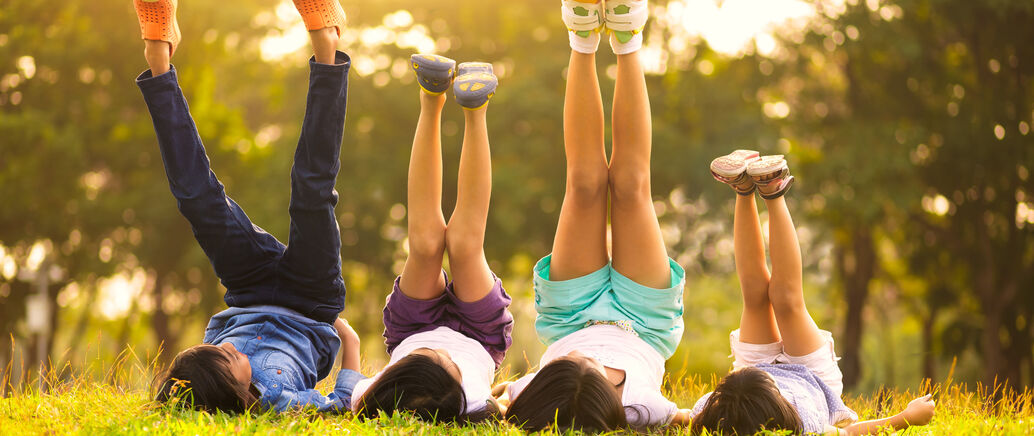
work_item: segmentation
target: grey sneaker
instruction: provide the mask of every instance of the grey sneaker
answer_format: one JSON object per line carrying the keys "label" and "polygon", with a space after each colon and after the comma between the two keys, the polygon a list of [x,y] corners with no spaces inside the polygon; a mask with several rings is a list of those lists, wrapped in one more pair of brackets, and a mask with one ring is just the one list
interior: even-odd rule
{"label": "grey sneaker", "polygon": [[416,74],[418,83],[424,91],[432,95],[439,95],[447,91],[452,84],[454,77],[456,61],[442,56],[430,54],[415,54],[411,56],[411,66]]}
{"label": "grey sneaker", "polygon": [[498,78],[494,75],[492,65],[488,63],[476,62],[469,62],[458,65],[456,80],[453,85],[453,89],[457,102],[463,107],[469,109],[479,109],[485,106],[494,95],[498,85]]}

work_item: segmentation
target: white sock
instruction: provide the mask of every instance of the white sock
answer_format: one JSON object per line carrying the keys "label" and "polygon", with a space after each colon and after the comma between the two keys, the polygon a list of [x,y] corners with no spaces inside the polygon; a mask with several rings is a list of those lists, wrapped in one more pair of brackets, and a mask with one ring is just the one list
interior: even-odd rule
{"label": "white sock", "polygon": [[569,40],[570,46],[574,51],[587,54],[593,54],[597,52],[601,37],[599,32],[591,32],[590,37],[584,37],[576,35],[575,32],[569,31]]}
{"label": "white sock", "polygon": [[610,44],[615,55],[620,55],[629,54],[637,51],[642,48],[643,40],[643,33],[636,33],[632,39],[624,43],[619,42],[615,34],[610,34]]}

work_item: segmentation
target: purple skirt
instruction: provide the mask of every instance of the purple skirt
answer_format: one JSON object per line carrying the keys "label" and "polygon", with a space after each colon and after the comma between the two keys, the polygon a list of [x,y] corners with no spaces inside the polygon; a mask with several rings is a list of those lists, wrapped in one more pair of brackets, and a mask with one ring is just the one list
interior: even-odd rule
{"label": "purple skirt", "polygon": [[400,291],[400,277],[394,281],[393,291],[387,298],[383,312],[384,334],[387,350],[390,354],[403,340],[414,334],[433,330],[442,326],[447,327],[479,342],[499,366],[512,342],[513,317],[508,308],[512,299],[504,290],[500,279],[496,276],[492,290],[481,300],[474,302],[463,302],[455,295],[454,286],[446,274],[446,287],[444,293],[436,298],[428,300],[415,300]]}

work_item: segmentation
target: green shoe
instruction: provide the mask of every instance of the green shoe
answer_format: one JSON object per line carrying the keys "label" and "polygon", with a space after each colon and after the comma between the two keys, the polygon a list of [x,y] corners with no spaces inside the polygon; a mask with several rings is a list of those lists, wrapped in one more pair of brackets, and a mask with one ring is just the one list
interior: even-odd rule
{"label": "green shoe", "polygon": [[593,33],[599,33],[604,24],[604,14],[602,1],[596,3],[575,1],[576,0],[563,0],[561,9],[563,21],[569,30],[576,35],[583,38],[590,38]]}
{"label": "green shoe", "polygon": [[642,33],[649,16],[648,4],[647,0],[606,0],[605,23],[607,29],[613,34],[619,43],[626,43],[630,41],[638,34]]}
{"label": "green shoe", "polygon": [[453,82],[456,62],[453,60],[442,56],[430,54],[415,54],[411,56],[411,66],[416,74],[418,83],[423,90],[432,95],[440,95],[449,89]]}

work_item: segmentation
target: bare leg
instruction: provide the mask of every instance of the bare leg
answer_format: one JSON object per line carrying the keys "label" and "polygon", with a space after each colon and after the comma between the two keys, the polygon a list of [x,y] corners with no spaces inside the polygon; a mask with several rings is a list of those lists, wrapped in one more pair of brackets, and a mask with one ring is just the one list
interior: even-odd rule
{"label": "bare leg", "polygon": [[150,69],[153,76],[157,76],[168,72],[170,68],[170,45],[167,41],[149,40],[145,40],[145,45],[144,54]]}
{"label": "bare leg", "polygon": [[489,293],[494,285],[494,279],[484,254],[484,239],[490,203],[492,178],[491,167],[491,159],[486,117],[487,106],[476,110],[464,110],[465,120],[465,131],[459,166],[456,207],[449,221],[446,232],[446,246],[453,275],[454,287],[457,296],[461,301],[472,302],[480,300]]}
{"label": "bare leg", "polygon": [[618,68],[612,117],[613,127],[613,153],[610,164],[610,182],[612,202],[613,260],[614,268],[623,275],[644,286],[655,288],[669,288],[671,284],[669,261],[652,200],[650,180],[650,159],[652,143],[652,127],[651,114],[645,79],[638,52],[617,56]]}
{"label": "bare leg", "polygon": [[596,69],[594,54],[585,54],[572,51],[567,77],[564,113],[564,131],[567,165],[565,194],[553,246],[550,273],[550,280],[565,280],[579,277],[600,269],[607,264],[606,226],[608,171],[604,146],[604,129],[603,106]]}
{"label": "bare leg", "polygon": [[400,288],[406,296],[416,299],[432,299],[444,293],[445,283],[441,270],[445,247],[445,236],[446,224],[441,209],[442,166],[440,129],[442,108],[445,101],[445,95],[433,96],[420,90],[421,111],[416,130],[409,167],[407,196],[409,244],[410,252],[401,275]]}
{"label": "bare leg", "polygon": [[769,286],[769,295],[783,342],[785,352],[792,356],[802,356],[815,351],[823,345],[824,341],[816,324],[807,311],[803,294],[802,264],[800,247],[793,222],[783,197],[765,201],[769,212],[770,242],[770,252],[772,260],[772,274]]}
{"label": "bare leg", "polygon": [[746,196],[736,195],[734,222],[734,243],[736,268],[740,283],[743,300],[743,307],[740,325],[740,342],[754,344],[767,344],[779,342],[780,336],[773,309],[768,295],[770,276],[766,262],[765,248],[754,195]]}
{"label": "bare leg", "polygon": [[309,31],[310,39],[317,63],[326,64],[335,64],[335,59],[336,46],[339,39],[337,31],[334,27],[328,27],[322,29]]}

